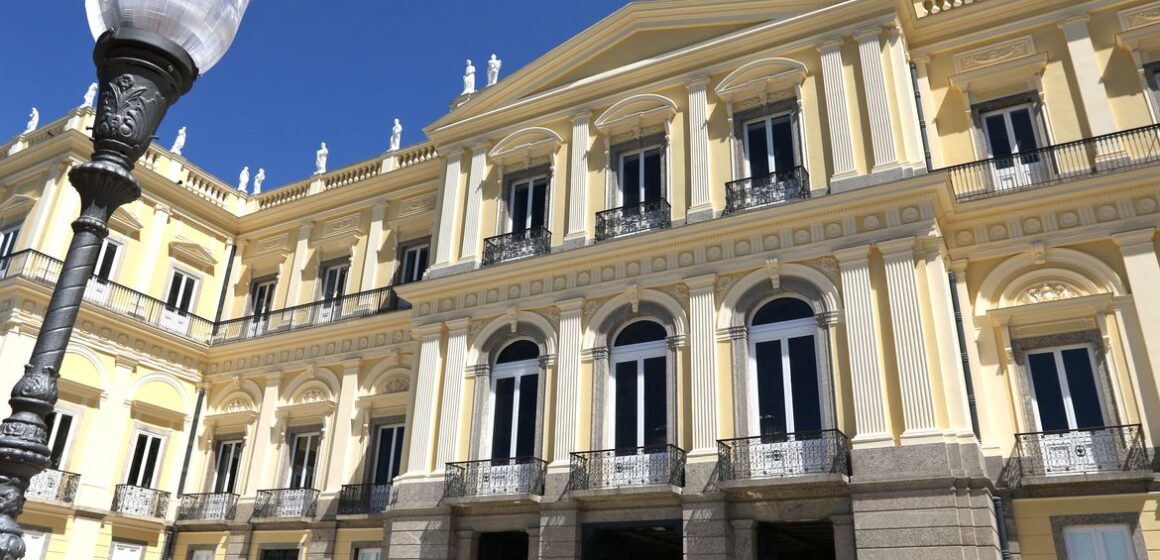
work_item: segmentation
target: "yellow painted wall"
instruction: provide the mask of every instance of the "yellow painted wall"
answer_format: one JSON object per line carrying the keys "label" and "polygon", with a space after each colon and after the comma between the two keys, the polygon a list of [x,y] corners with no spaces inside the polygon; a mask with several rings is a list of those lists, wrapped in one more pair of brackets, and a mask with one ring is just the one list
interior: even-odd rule
{"label": "yellow painted wall", "polygon": [[1157,514],[1157,493],[1107,496],[1087,496],[1013,500],[1014,514],[1020,548],[1024,560],[1047,560],[1057,558],[1059,553],[1055,547],[1051,524],[1052,516],[1070,516],[1131,513],[1139,515],[1139,524],[1150,558],[1160,558],[1160,518]]}

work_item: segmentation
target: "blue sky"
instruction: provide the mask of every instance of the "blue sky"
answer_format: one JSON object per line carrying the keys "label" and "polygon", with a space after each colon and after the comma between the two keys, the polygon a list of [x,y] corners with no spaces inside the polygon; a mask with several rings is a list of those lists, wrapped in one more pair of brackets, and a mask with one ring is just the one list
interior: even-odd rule
{"label": "blue sky", "polygon": [[[484,84],[487,57],[494,52],[504,61],[501,79],[621,7],[627,0],[506,0],[495,2],[456,0],[398,1],[372,0],[314,1],[300,0],[252,0],[232,49],[169,113],[157,134],[167,148],[181,125],[189,128],[184,154],[197,165],[233,184],[243,165],[266,168],[268,189],[308,176],[313,170],[314,154],[320,141],[328,142],[330,169],[372,157],[387,149],[392,119],[398,116],[404,124],[403,145],[420,142],[422,128],[446,112],[451,99],[461,91],[464,62],[470,57],[477,67],[477,83]],[[0,4],[0,24],[6,44],[0,67],[0,144],[23,130],[30,107],[38,107],[43,125],[80,103],[95,74],[90,58],[92,45],[81,0],[39,0],[35,2],[7,1]]]}

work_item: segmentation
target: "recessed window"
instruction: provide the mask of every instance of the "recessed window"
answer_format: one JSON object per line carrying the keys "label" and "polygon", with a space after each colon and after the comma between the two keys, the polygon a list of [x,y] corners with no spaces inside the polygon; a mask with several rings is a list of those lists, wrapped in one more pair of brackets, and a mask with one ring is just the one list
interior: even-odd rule
{"label": "recessed window", "polygon": [[126,484],[144,488],[153,488],[155,484],[160,465],[160,459],[162,454],[163,440],[160,436],[139,431],[136,438]]}
{"label": "recessed window", "polygon": [[535,455],[535,427],[537,411],[539,380],[539,347],[529,341],[517,341],[507,346],[501,353],[492,372],[492,422],[490,459],[504,459],[516,457],[529,457]]}
{"label": "recessed window", "polygon": [[103,241],[94,272],[94,278],[102,282],[111,282],[124,247],[118,243],[107,238]]}
{"label": "recessed window", "polygon": [[382,548],[358,548],[354,556],[354,560],[382,560]]}
{"label": "recessed window", "polygon": [[612,352],[613,369],[611,383],[614,410],[612,432],[614,436],[614,446],[619,449],[662,446],[668,442],[667,348],[665,340],[667,333],[662,325],[653,321],[636,321],[625,327],[616,338]]}
{"label": "recessed window", "polygon": [[296,549],[268,549],[262,551],[261,560],[299,560],[299,551]]}
{"label": "recessed window", "polygon": [[402,265],[400,271],[399,284],[405,284],[422,280],[424,274],[428,267],[429,251],[429,245],[425,243],[404,248],[401,261]]}
{"label": "recessed window", "polygon": [[1137,560],[1129,527],[1125,525],[1099,525],[1097,526],[1083,526],[1065,527],[1064,532],[1068,558],[1076,560]]}
{"label": "recessed window", "polygon": [[111,541],[110,548],[109,560],[142,560],[144,557],[145,547],[139,544]]}
{"label": "recessed window", "polygon": [[508,227],[508,232],[513,233],[526,231],[544,227],[547,214],[547,190],[549,182],[545,175],[531,178],[513,181],[509,188],[509,195],[506,203],[509,220]]}
{"label": "recessed window", "polygon": [[72,429],[76,418],[72,414],[58,410],[50,413],[46,419],[46,423],[49,431],[50,465],[52,469],[61,469],[67,459],[67,454],[71,441]]}
{"label": "recessed window", "polygon": [[375,442],[375,455],[374,459],[372,483],[378,485],[390,484],[399,473],[401,465],[401,458],[403,449],[404,425],[385,425],[377,427],[377,436]]}
{"label": "recessed window", "polygon": [[744,154],[748,177],[755,179],[788,172],[801,164],[798,162],[794,126],[789,113],[773,116],[765,117],[746,122],[744,126]]}
{"label": "recessed window", "polygon": [[993,159],[992,168],[997,189],[1007,189],[1030,185],[1043,179],[1047,171],[1044,158],[1036,151],[1047,144],[1042,139],[1036,117],[1034,106],[1030,103],[1019,103],[988,110],[980,110],[979,116],[988,152],[987,156]]}
{"label": "recessed window", "polygon": [[619,159],[619,179],[620,189],[619,194],[621,206],[626,207],[637,206],[644,203],[663,199],[662,170],[662,146],[653,146],[640,149],[622,152]]}
{"label": "recessed window", "polygon": [[243,440],[221,441],[218,446],[215,472],[214,493],[234,493],[244,447]]}
{"label": "recessed window", "polygon": [[289,489],[308,489],[313,488],[320,446],[321,434],[317,432],[303,433],[294,435],[291,451],[291,460],[288,485]]}
{"label": "recessed window", "polygon": [[206,549],[192,550],[189,557],[190,560],[214,560],[214,551]]}
{"label": "recessed window", "polygon": [[821,430],[821,408],[815,338],[816,325],[811,306],[797,298],[786,297],[775,299],[764,305],[755,313],[749,335],[751,386],[757,389],[756,394],[749,395],[752,414],[750,421],[750,431],[761,434],[806,433]]}

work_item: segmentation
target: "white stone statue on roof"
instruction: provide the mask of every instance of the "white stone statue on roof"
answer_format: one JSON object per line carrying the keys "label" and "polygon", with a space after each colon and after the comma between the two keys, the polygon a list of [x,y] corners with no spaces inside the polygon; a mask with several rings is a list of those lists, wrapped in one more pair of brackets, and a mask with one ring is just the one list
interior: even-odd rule
{"label": "white stone statue on roof", "polygon": [[464,83],[463,95],[470,94],[475,92],[475,74],[476,70],[469,58],[466,62],[466,67],[463,79]]}
{"label": "white stone statue on roof", "polygon": [[488,63],[488,80],[487,85],[491,86],[496,84],[498,80],[500,70],[502,66],[502,60],[498,59],[496,55],[492,54]]}
{"label": "white stone statue on roof", "polygon": [[245,192],[249,182],[250,178],[250,172],[248,166],[244,166],[240,173],[239,178],[238,190]]}
{"label": "white stone statue on roof", "polygon": [[88,88],[84,97],[82,107],[90,107],[94,106],[94,102],[96,98],[98,90],[98,83],[92,83]]}
{"label": "white stone statue on roof", "polygon": [[389,151],[397,151],[400,149],[401,141],[401,137],[403,129],[399,119],[395,117],[392,129],[390,140]]}
{"label": "white stone statue on roof", "polygon": [[34,106],[31,110],[26,128],[24,132],[25,134],[30,133],[34,131],[38,128],[39,122],[39,114],[38,110]]}
{"label": "white stone statue on roof", "polygon": [[174,155],[181,155],[186,142],[186,127],[182,126],[179,130],[175,140],[170,150]]}
{"label": "white stone statue on roof", "polygon": [[328,154],[328,150],[325,142],[322,142],[320,148],[316,153],[316,169],[315,174],[324,174],[326,170]]}
{"label": "white stone statue on roof", "polygon": [[254,186],[252,194],[257,194],[261,193],[262,185],[266,177],[265,175],[264,168],[260,168],[257,174],[254,178]]}

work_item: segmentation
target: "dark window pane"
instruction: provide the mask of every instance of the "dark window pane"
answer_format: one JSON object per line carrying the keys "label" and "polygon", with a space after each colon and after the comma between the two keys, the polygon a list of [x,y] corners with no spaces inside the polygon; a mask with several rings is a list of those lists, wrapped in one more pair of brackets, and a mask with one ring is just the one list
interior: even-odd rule
{"label": "dark window pane", "polygon": [[65,447],[67,443],[73,420],[72,416],[68,414],[58,413],[54,412],[49,415],[48,424],[48,429],[50,434],[53,432],[54,424],[58,424],[54,438],[50,443],[51,447],[51,468],[59,469],[62,460]]}
{"label": "dark window pane", "polygon": [[96,276],[101,279],[106,280],[110,278],[112,267],[115,260],[118,249],[116,244],[106,242],[105,250],[97,267],[96,272]]}
{"label": "dark window pane", "polygon": [[483,533],[479,537],[477,560],[527,560],[529,552],[529,541],[527,532],[504,532],[500,533]]}
{"label": "dark window pane", "polygon": [[634,206],[642,202],[640,190],[640,159],[638,155],[631,155],[623,157],[623,170],[621,176],[623,202],[623,206]]}
{"label": "dark window pane", "polygon": [[414,280],[421,280],[423,275],[428,267],[429,247],[425,246],[417,250],[417,259],[416,257],[417,267]]}
{"label": "dark window pane", "polygon": [[496,459],[508,458],[512,456],[511,441],[514,404],[515,378],[509,377],[496,380],[494,400],[492,441],[492,449],[491,458]]}
{"label": "dark window pane", "polygon": [[158,457],[160,450],[160,440],[157,438],[149,437],[147,447],[148,448],[143,465],[141,479],[141,485],[147,487],[153,487],[154,474],[158,464]]}
{"label": "dark window pane", "polygon": [[395,432],[394,428],[381,428],[379,431],[379,439],[377,443],[376,466],[373,482],[375,484],[388,484],[391,480],[391,465],[394,448],[394,444]]}
{"label": "dark window pane", "polygon": [[187,278],[185,282],[180,302],[178,306],[179,310],[183,312],[187,312],[190,310],[195,283],[191,278]]}
{"label": "dark window pane", "polygon": [[667,444],[667,425],[668,416],[667,412],[666,365],[666,358],[662,357],[644,359],[644,444],[650,446]]}
{"label": "dark window pane", "polygon": [[515,232],[524,231],[527,227],[527,221],[529,209],[529,186],[526,182],[513,186],[512,203],[510,210],[511,218],[511,231]]}
{"label": "dark window pane", "polygon": [[615,393],[615,438],[614,447],[619,448],[630,448],[639,446],[637,438],[637,370],[635,361],[617,363],[615,367],[616,384]]}
{"label": "dark window pane", "polygon": [[[1018,149],[1020,153],[1025,154],[1032,152],[1038,148],[1038,144],[1035,137],[1033,121],[1029,109],[1023,108],[1010,113],[1012,128]],[[1021,159],[1024,164],[1031,163],[1038,161],[1038,155],[1036,154],[1022,156]]]}
{"label": "dark window pane", "polygon": [[773,152],[775,163],[776,171],[780,173],[787,172],[796,166],[795,160],[792,127],[790,117],[786,116],[775,119],[771,122],[773,141]]}
{"label": "dark window pane", "polygon": [[[988,142],[993,158],[1009,158],[1013,153],[1013,147],[1010,142],[1006,122],[1003,114],[989,115],[984,119]],[[996,168],[1001,169],[1009,168],[1013,165],[1012,161],[1008,159],[1001,159],[995,162]]]}
{"label": "dark window pane", "polygon": [[762,433],[782,433],[786,431],[785,397],[782,360],[781,341],[774,340],[755,344],[755,355],[758,391],[758,404],[759,426]]}
{"label": "dark window pane", "polygon": [[750,170],[750,177],[758,178],[767,176],[771,170],[769,166],[769,148],[767,140],[766,125],[765,121],[749,124],[746,128],[746,133]]}
{"label": "dark window pane", "polygon": [[637,321],[624,328],[619,334],[614,342],[614,346],[622,346],[647,342],[665,340],[668,336],[663,326],[653,321]]}
{"label": "dark window pane", "polygon": [[791,381],[794,416],[794,432],[816,431],[822,429],[815,340],[813,336],[790,338],[788,342],[791,367]]}
{"label": "dark window pane", "polygon": [[516,421],[516,442],[515,457],[528,457],[535,456],[535,431],[537,411],[538,391],[538,375],[533,374],[520,377],[519,416]]}
{"label": "dark window pane", "polygon": [[181,274],[175,271],[171,279],[170,287],[166,302],[171,307],[178,307],[183,282],[185,277]]}
{"label": "dark window pane", "polygon": [[807,303],[799,299],[788,297],[783,297],[771,301],[764,305],[755,313],[752,324],[759,325],[813,317],[814,313],[812,307]]}
{"label": "dark window pane", "polygon": [[645,153],[644,164],[644,201],[655,201],[662,199],[662,180],[661,157],[659,150],[651,150]]}
{"label": "dark window pane", "polygon": [[133,457],[131,462],[127,484],[134,485],[138,485],[143,463],[146,457],[148,442],[147,437],[143,435],[138,435],[134,451]]}
{"label": "dark window pane", "polygon": [[531,341],[525,340],[520,340],[507,345],[500,353],[496,360],[497,364],[508,363],[535,359],[539,357],[539,349],[538,345]]}
{"label": "dark window pane", "polygon": [[1031,372],[1032,380],[1040,419],[1041,429],[1045,431],[1065,430],[1069,428],[1057,371],[1053,353],[1043,353],[1029,354],[1027,358]]}
{"label": "dark window pane", "polygon": [[1062,357],[1076,420],[1076,428],[1090,428],[1103,427],[1105,424],[1099,400],[1099,395],[1096,385],[1088,350],[1080,348],[1061,351]]}
{"label": "dark window pane", "polygon": [[399,473],[401,466],[401,458],[403,450],[403,446],[405,431],[405,427],[401,426],[395,428],[395,440],[393,460],[391,469],[389,475],[388,482],[394,479]]}
{"label": "dark window pane", "polygon": [[531,204],[531,220],[530,227],[533,228],[543,227],[545,223],[547,214],[546,205],[547,179],[540,179],[534,182]]}

